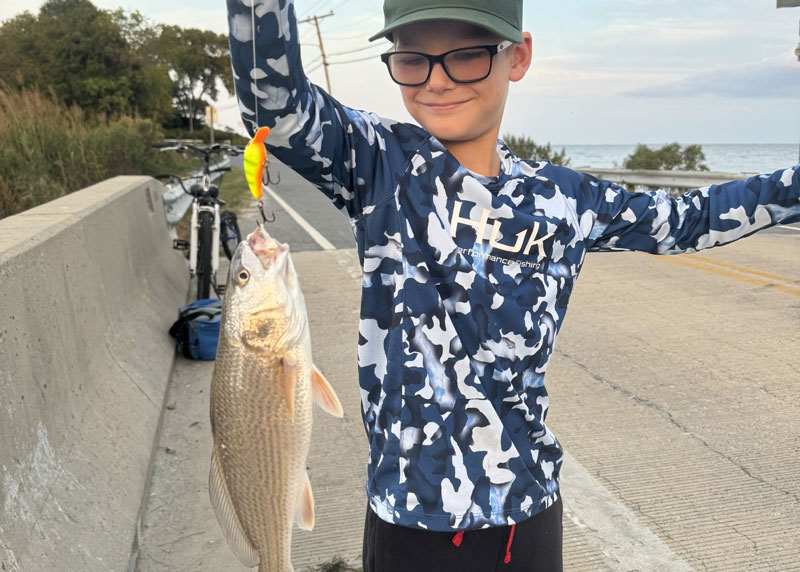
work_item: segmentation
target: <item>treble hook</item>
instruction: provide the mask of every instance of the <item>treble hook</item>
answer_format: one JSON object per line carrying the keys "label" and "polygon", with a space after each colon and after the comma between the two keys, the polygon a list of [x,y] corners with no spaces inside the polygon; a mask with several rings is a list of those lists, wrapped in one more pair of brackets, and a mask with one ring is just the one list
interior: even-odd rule
{"label": "treble hook", "polygon": [[265,214],[263,202],[260,199],[257,204],[264,223],[271,223],[275,222],[276,218],[274,212],[271,212],[272,219],[268,219]]}
{"label": "treble hook", "polygon": [[280,173],[278,173],[277,180],[273,180],[271,173],[269,169],[269,163],[265,161],[264,178],[266,179],[265,182],[268,185],[274,184],[276,185],[280,184],[281,179],[280,178]]}

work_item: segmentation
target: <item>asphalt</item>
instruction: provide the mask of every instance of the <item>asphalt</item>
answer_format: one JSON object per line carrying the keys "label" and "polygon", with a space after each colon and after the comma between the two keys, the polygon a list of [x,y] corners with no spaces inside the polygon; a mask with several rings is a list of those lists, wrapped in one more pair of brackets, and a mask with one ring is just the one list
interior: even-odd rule
{"label": "asphalt", "polygon": [[[564,504],[564,555],[566,571],[800,571],[800,327],[800,227],[794,229],[769,229],[733,244],[692,255],[661,257],[635,253],[593,253],[587,257],[547,374],[550,403],[548,423],[567,451],[561,481]],[[308,571],[337,557],[359,566],[365,502],[363,485],[367,455],[356,374],[356,349],[361,273],[347,220],[289,170],[282,167],[278,193],[301,217],[325,236],[334,249],[323,249],[283,208],[267,198],[266,205],[278,218],[269,230],[291,245],[310,315],[315,361],[335,388],[345,408],[344,421],[316,412],[308,466],[316,503],[317,523],[313,532],[294,531],[293,559],[297,572]],[[170,389],[142,534],[138,572],[211,572],[244,570],[226,546],[208,501],[207,476],[211,443],[207,399],[213,364],[178,359]],[[254,209],[243,215],[243,231],[253,226]]]}

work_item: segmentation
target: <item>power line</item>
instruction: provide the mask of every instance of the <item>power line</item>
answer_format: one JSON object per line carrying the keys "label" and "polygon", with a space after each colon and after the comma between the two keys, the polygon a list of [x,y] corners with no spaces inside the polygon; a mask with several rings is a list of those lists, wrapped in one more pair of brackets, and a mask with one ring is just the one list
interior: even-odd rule
{"label": "power line", "polygon": [[[313,13],[319,9],[326,3],[331,0],[321,0],[315,4],[308,12],[301,17],[302,19],[306,19],[310,16],[309,15]],[[299,20],[298,23],[300,23]]]}
{"label": "power line", "polygon": [[331,2],[333,0],[323,0],[313,11],[312,9],[312,13],[320,10]]}
{"label": "power line", "polygon": [[326,81],[329,95],[332,91],[328,69],[328,64],[319,25],[319,20],[335,15],[333,11],[329,11],[329,13],[321,16],[316,15],[307,18],[298,22],[298,24],[302,23],[313,22],[315,26],[319,43],[319,47],[321,55],[322,63],[325,69]]}
{"label": "power line", "polygon": [[[309,17],[313,13],[322,9],[325,5],[330,3],[333,0],[321,0],[318,4],[303,16],[304,19]],[[328,9],[331,12],[342,6],[350,0],[341,0],[343,1]]]}
{"label": "power line", "polygon": [[351,0],[341,0],[343,1],[329,9],[332,11],[333,11],[339,8],[349,2]]}
{"label": "power line", "polygon": [[382,49],[386,46],[382,44],[375,44],[363,47],[351,50],[333,53],[329,53],[328,56],[344,55],[373,49],[378,48]]}
{"label": "power line", "polygon": [[[330,29],[326,29],[326,33],[328,33],[346,29],[353,29],[353,27],[361,23],[374,19],[379,16],[376,14],[371,14],[342,26],[337,27]],[[363,37],[363,34],[362,34],[357,37]]]}
{"label": "power line", "polygon": [[330,41],[331,40],[338,41],[343,41],[357,39],[362,39],[366,36],[362,33],[358,34],[357,34],[345,36],[329,36]]}
{"label": "power line", "polygon": [[328,62],[327,65],[347,64],[360,62],[370,60],[377,61],[377,59],[375,55],[372,56],[358,59],[352,60],[332,62]]}
{"label": "power line", "polygon": [[319,69],[324,65],[320,63],[309,70],[305,71],[305,74],[308,75]]}

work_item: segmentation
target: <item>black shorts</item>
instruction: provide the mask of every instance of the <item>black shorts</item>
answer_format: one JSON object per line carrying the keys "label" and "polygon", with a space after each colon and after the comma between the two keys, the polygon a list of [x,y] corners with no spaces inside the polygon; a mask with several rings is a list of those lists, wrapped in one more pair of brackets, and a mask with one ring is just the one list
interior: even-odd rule
{"label": "black shorts", "polygon": [[503,526],[467,531],[459,535],[451,532],[434,532],[391,524],[380,519],[368,505],[366,516],[363,549],[363,572],[562,572],[562,505],[560,497],[557,502],[544,511],[513,526]]}

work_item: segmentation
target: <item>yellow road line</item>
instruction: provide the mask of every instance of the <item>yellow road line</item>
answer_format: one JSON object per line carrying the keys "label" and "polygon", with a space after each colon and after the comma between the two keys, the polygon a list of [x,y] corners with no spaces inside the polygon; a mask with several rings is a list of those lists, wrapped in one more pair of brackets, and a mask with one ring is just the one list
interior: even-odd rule
{"label": "yellow road line", "polygon": [[[678,264],[702,270],[726,277],[759,286],[768,287],[786,293],[800,297],[800,288],[791,287],[768,280],[764,280],[743,274],[734,272],[700,262],[696,262],[679,257],[673,256],[660,256],[659,259]],[[764,273],[744,267],[738,267],[743,269],[742,271],[754,274],[759,274],[768,275],[768,273]],[[796,282],[794,280],[776,275],[769,275],[781,281]],[[721,263],[721,266],[725,266],[736,267],[727,263]],[[711,260],[704,257],[693,257],[705,260]]]}
{"label": "yellow road line", "polygon": [[729,268],[743,273],[747,273],[768,278],[772,280],[782,281],[800,285],[800,280],[795,279],[757,270],[742,266],[717,260],[700,255],[694,254],[691,258],[700,259],[707,263]]}

